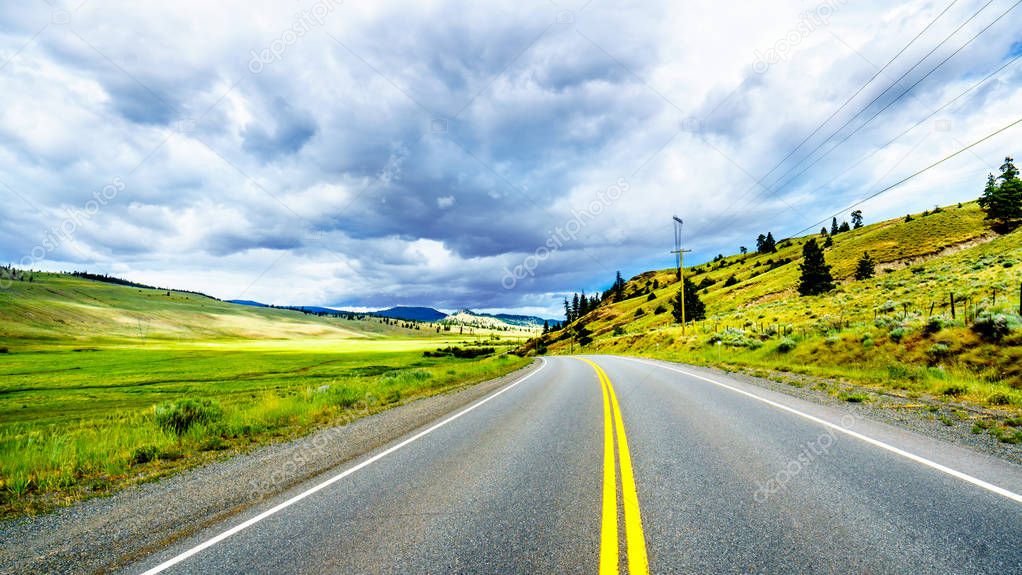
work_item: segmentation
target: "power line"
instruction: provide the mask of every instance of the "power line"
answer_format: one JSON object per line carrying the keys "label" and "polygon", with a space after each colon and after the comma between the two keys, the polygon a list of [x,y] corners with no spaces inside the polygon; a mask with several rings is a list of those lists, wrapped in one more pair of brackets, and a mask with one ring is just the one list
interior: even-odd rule
{"label": "power line", "polygon": [[[715,225],[731,215],[737,209],[742,209],[772,190],[762,182],[771,174],[782,165],[799,149],[832,119],[872,82],[917,40],[939,20],[958,0],[953,0],[908,43],[849,98],[825,120],[820,124],[780,161],[742,193],[738,200],[732,204],[730,209],[712,222],[711,225]],[[805,157],[809,157],[849,122],[846,122]],[[765,189],[750,200],[746,201],[748,193],[754,190],[758,185]],[[858,112],[852,119],[857,117],[877,100],[879,95]],[[961,26],[969,22],[994,0],[989,0],[986,4]],[[938,48],[959,30],[960,26],[952,34],[946,37],[934,50]],[[915,64],[906,74],[916,67],[930,55],[932,51]],[[886,93],[896,82],[883,91],[880,96]],[[790,171],[790,169],[777,180],[783,179]],[[795,163],[795,168],[805,159]],[[738,208],[738,203],[743,201],[742,205]]]}
{"label": "power line", "polygon": [[797,237],[811,230],[833,218],[841,214],[899,186],[910,180],[992,138],[1021,123],[1022,123],[1022,117],[1013,122],[941,159],[890,185],[807,227],[795,233],[792,237]]}
{"label": "power line", "polygon": [[[775,191],[784,185],[778,185],[783,179],[801,164],[812,156],[842,130],[855,120],[886,94],[933,54],[937,50],[973,20],[994,1],[988,0],[984,5],[921,58],[893,82],[883,91],[835,130],[799,161],[778,178],[773,185]],[[920,82],[918,81],[894,100],[896,102],[914,88]],[[952,54],[952,56],[971,43],[979,35],[979,33]],[[923,78],[932,73],[950,58],[950,56],[929,71]],[[1014,8],[1018,2],[995,19],[994,23]],[[993,22],[980,32],[980,35],[993,24]],[[881,112],[890,107],[890,102]],[[834,146],[828,153],[838,146]],[[791,179],[784,183],[790,183]]]}
{"label": "power line", "polygon": [[966,95],[982,85],[1009,66],[1022,58],[1021,52],[977,82],[917,122],[855,162],[822,185],[815,189],[812,194],[822,191],[838,179],[888,147],[937,114],[950,106]]}
{"label": "power line", "polygon": [[758,185],[783,164],[809,140],[814,136],[870,84],[943,16],[959,0],[953,0],[946,7],[891,58],[822,122],[807,135],[772,168],[744,192],[743,196]]}
{"label": "power line", "polygon": [[777,187],[774,192],[791,183],[804,174],[825,157],[869,124],[877,117],[896,103],[948,61],[960,52],[1020,4],[1022,4],[1022,0],[1019,0],[964,44],[944,59],[902,93],[853,130],[837,143],[808,165],[800,172]]}

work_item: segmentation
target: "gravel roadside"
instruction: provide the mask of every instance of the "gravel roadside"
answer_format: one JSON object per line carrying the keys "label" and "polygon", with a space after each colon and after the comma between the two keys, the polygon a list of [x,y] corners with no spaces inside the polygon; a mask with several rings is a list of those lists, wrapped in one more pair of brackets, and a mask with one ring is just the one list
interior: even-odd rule
{"label": "gravel roadside", "polygon": [[24,518],[0,523],[0,573],[44,573],[77,574],[105,573],[207,526],[226,519],[292,487],[401,438],[537,369],[540,362],[535,363],[503,377],[419,400],[341,426],[320,430],[299,440],[262,447],[253,451],[151,483],[131,487],[106,498],[91,499],[35,518]]}
{"label": "gravel roadside", "polygon": [[[1022,444],[1003,443],[987,433],[974,432],[974,422],[1011,416],[1006,412],[926,398],[909,398],[833,379],[782,372],[770,372],[764,377],[763,370],[749,368],[725,369],[708,366],[698,366],[658,359],[705,375],[722,374],[742,382],[768,389],[815,403],[839,408],[856,416],[884,423],[979,452],[1022,466]],[[865,400],[848,401],[849,396],[865,396]]]}

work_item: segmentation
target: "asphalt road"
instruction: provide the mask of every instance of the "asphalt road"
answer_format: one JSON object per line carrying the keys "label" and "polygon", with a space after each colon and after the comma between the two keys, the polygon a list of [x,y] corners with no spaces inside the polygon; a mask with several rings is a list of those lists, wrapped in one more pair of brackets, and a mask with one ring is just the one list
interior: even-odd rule
{"label": "asphalt road", "polygon": [[604,356],[587,358],[552,357],[541,369],[472,406],[360,460],[315,479],[224,524],[214,525],[128,567],[129,573],[615,573],[998,573],[1022,573],[1022,472],[1017,466],[937,441],[692,368]]}

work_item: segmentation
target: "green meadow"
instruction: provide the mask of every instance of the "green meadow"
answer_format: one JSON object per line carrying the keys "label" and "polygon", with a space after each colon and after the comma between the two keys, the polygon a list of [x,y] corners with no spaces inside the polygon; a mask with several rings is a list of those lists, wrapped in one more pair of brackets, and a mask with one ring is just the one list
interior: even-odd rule
{"label": "green meadow", "polygon": [[[0,294],[0,511],[5,515],[36,512],[137,482],[149,480],[263,444],[293,438],[325,426],[336,425],[415,399],[500,376],[528,363],[506,351],[517,341],[507,336],[438,334],[431,326],[372,319],[341,319],[306,315],[291,311],[230,305],[197,294],[119,286],[57,274],[33,274],[32,281],[15,282]],[[424,353],[452,346],[481,352],[477,358],[427,357]]]}

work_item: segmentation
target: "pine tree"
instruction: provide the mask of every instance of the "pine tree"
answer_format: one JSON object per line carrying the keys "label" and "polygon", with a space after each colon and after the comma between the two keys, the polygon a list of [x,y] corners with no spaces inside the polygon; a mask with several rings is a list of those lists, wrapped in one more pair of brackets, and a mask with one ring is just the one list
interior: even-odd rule
{"label": "pine tree", "polygon": [[571,316],[572,320],[578,319],[581,316],[579,315],[580,307],[579,296],[576,292],[573,297],[571,311],[572,311]]}
{"label": "pine tree", "polygon": [[756,242],[757,252],[763,254],[761,253],[766,253],[765,249],[766,239],[766,235],[760,234],[757,238]]}
{"label": "pine tree", "polygon": [[1015,166],[1011,157],[1006,157],[1004,164],[1000,167],[1001,175],[996,179],[1000,181],[998,185],[991,174],[988,178],[987,184],[979,203],[986,212],[986,219],[997,220],[1003,224],[1022,219],[1022,182],[1019,178],[1019,171]]}
{"label": "pine tree", "polygon": [[828,230],[825,225],[824,227],[821,228],[821,236],[825,237],[829,236],[829,234]]}
{"label": "pine tree", "polygon": [[747,247],[743,246],[740,246],[740,252],[743,256],[747,254],[748,250]]}
{"label": "pine tree", "polygon": [[861,210],[854,210],[851,214],[852,225],[853,229],[858,229],[863,227],[863,218]]}
{"label": "pine tree", "polygon": [[776,246],[776,242],[771,232],[768,232],[765,243],[765,248],[767,251],[767,253],[775,253],[777,250]]}
{"label": "pine tree", "polygon": [[830,232],[831,232],[831,235],[835,235],[839,233],[840,231],[836,218],[835,216],[832,220],[832,224]]}
{"label": "pine tree", "polygon": [[549,322],[545,320],[543,324],[542,333],[544,335],[549,334],[550,330]]}
{"label": "pine tree", "polygon": [[625,282],[622,277],[619,270],[616,274],[616,278],[613,287],[615,301],[622,301],[624,297]]}
{"label": "pine tree", "polygon": [[854,276],[856,280],[865,280],[874,277],[875,273],[875,262],[871,257],[868,252],[864,252],[862,257],[858,260]]}
{"label": "pine tree", "polygon": [[847,232],[851,230],[851,229],[847,221],[843,221],[839,228],[839,232]]}
{"label": "pine tree", "polygon": [[570,304],[567,298],[565,298],[564,301],[565,319],[568,324],[572,321],[571,314],[571,309]]}
{"label": "pine tree", "polygon": [[814,239],[810,239],[803,247],[803,261],[800,265],[801,275],[798,287],[799,295],[817,295],[833,290],[835,286],[830,271],[830,267],[826,262],[822,251]]}
{"label": "pine tree", "polygon": [[825,240],[822,246],[824,248],[828,248],[833,246],[833,241],[832,236],[828,235],[827,235]]}
{"label": "pine tree", "polygon": [[682,322],[682,313],[681,309],[682,297],[684,297],[685,317],[686,322],[705,319],[705,306],[698,295],[698,288],[691,280],[685,278],[683,290],[679,289],[676,295],[671,298],[672,314],[677,324]]}

